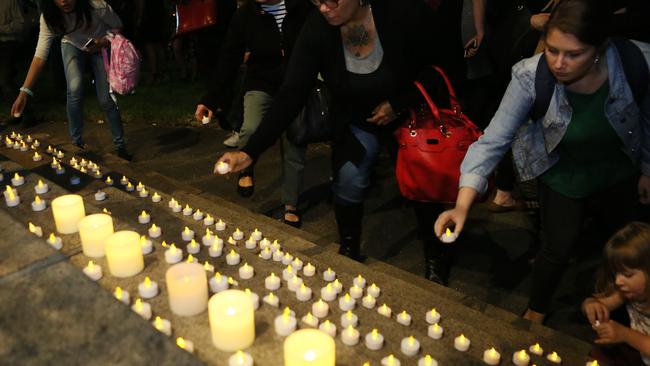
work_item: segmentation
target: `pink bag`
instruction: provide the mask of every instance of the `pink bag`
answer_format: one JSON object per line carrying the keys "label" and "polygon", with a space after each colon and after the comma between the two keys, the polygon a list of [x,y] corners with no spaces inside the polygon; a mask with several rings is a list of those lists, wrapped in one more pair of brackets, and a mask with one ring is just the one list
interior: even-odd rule
{"label": "pink bag", "polygon": [[108,33],[107,39],[111,42],[110,62],[106,49],[102,50],[105,69],[106,69],[108,80],[111,90],[119,94],[124,95],[131,93],[135,88],[139,78],[141,58],[140,54],[133,44],[119,33]]}

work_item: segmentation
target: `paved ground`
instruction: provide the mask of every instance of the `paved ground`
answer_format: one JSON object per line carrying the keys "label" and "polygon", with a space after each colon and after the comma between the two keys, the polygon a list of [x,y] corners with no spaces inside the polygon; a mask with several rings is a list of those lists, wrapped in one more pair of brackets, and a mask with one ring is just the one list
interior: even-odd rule
{"label": "paved ground", "polygon": [[[186,123],[175,125],[158,121],[151,121],[145,124],[126,125],[129,148],[135,157],[132,163],[134,170],[152,170],[184,182],[203,191],[212,193],[256,212],[277,218],[281,217],[279,188],[280,176],[280,149],[278,144],[262,157],[257,166],[256,177],[256,193],[249,199],[240,198],[235,191],[236,177],[216,177],[211,174],[213,162],[226,149],[221,143],[227,133],[213,126],[194,126]],[[479,204],[473,211],[462,241],[457,242],[456,262],[451,274],[450,286],[467,295],[516,313],[520,313],[526,308],[526,293],[530,278],[526,253],[537,238],[534,215],[530,212],[492,214]],[[421,274],[424,270],[420,244],[415,235],[415,217],[400,196],[394,180],[390,161],[385,154],[380,160],[374,183],[369,192],[364,222],[363,245],[366,254],[416,274]],[[338,240],[333,213],[328,201],[329,165],[329,147],[325,144],[315,144],[309,150],[305,178],[305,191],[302,196],[303,230],[316,237],[316,243],[324,245]],[[595,250],[592,259],[573,264],[564,279],[548,323],[552,327],[583,339],[591,339],[591,332],[578,312],[577,305],[586,292],[599,254]],[[107,125],[90,120],[86,125],[85,135],[90,155],[112,151]],[[31,128],[26,131],[58,144],[69,143],[66,122],[46,122]]]}

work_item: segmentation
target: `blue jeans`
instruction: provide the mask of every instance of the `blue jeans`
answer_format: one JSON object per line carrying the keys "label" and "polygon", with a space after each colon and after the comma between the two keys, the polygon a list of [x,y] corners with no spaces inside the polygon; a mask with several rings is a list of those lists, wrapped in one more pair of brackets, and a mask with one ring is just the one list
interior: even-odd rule
{"label": "blue jeans", "polygon": [[341,167],[337,173],[332,188],[336,201],[343,204],[359,204],[363,202],[365,190],[370,184],[370,177],[380,151],[381,144],[378,138],[375,134],[365,131],[351,124],[350,129],[355,138],[359,141],[365,150],[365,154],[358,166],[350,161],[345,162]]}
{"label": "blue jeans", "polygon": [[105,114],[113,137],[113,142],[116,148],[122,148],[125,144],[121,116],[115,103],[109,93],[109,86],[101,52],[91,54],[83,51],[68,43],[62,42],[61,47],[62,57],[67,86],[67,114],[69,125],[69,132],[74,144],[83,144],[82,132],[83,128],[83,74],[88,63],[92,70],[99,105]]}

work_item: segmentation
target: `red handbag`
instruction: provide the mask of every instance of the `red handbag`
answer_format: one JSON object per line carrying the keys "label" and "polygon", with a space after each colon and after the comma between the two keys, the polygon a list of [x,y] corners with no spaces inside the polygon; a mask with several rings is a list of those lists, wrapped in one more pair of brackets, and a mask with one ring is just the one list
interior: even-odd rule
{"label": "red handbag", "polygon": [[420,82],[414,81],[426,102],[418,111],[411,110],[409,119],[394,132],[399,146],[396,167],[396,177],[402,195],[409,200],[431,202],[452,203],[456,201],[460,175],[460,166],[470,145],[479,138],[482,133],[462,112],[454,90],[449,80],[441,68],[433,66],[435,70],[441,75],[445,82],[450,96],[450,109],[441,109],[436,106]]}
{"label": "red handbag", "polygon": [[176,14],[177,18],[176,31],[177,34],[181,34],[190,32],[217,24],[217,0],[179,0],[176,6]]}

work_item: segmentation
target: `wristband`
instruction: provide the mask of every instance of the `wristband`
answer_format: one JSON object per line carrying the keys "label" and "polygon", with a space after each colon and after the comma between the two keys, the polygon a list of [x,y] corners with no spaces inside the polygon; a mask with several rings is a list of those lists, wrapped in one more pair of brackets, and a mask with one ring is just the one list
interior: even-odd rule
{"label": "wristband", "polygon": [[31,97],[34,97],[34,94],[32,90],[28,88],[23,86],[22,88],[21,86],[19,90],[27,94]]}

